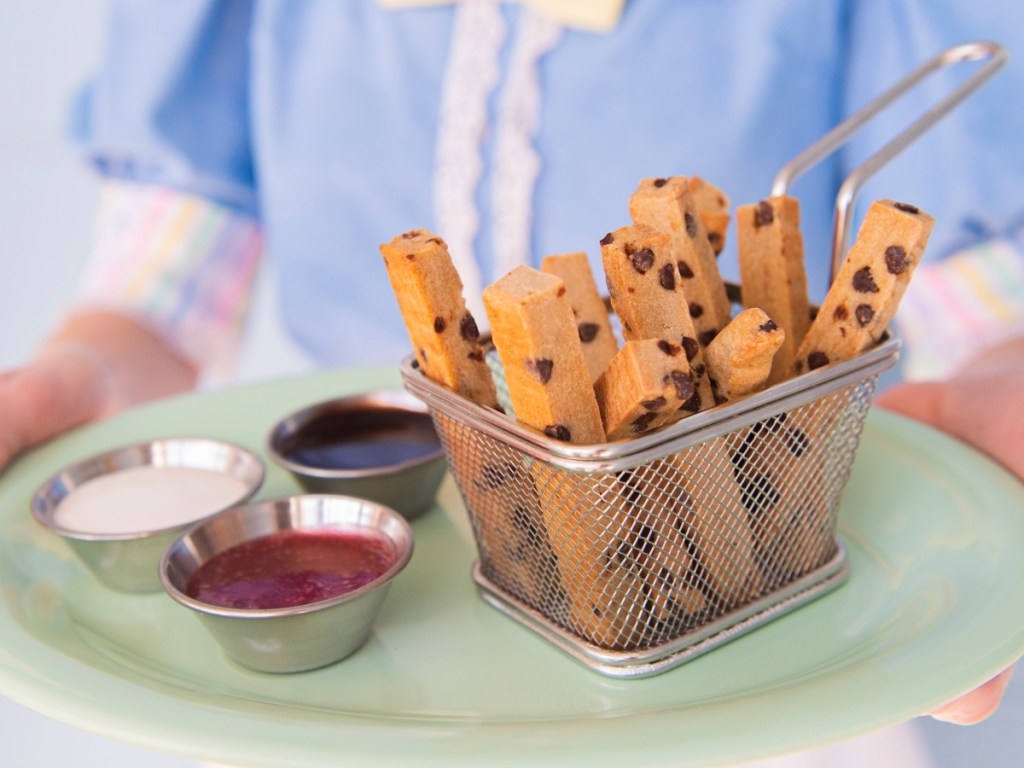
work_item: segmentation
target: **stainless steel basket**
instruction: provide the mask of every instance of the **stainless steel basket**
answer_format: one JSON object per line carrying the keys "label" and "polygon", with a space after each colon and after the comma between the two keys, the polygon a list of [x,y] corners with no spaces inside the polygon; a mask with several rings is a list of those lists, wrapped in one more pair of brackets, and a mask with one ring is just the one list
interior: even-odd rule
{"label": "stainless steel basket", "polygon": [[[428,405],[472,524],[479,557],[472,574],[484,599],[596,671],[616,677],[643,677],[674,667],[838,587],[847,574],[845,552],[835,536],[837,515],[880,372],[897,363],[899,341],[891,337],[854,359],[817,369],[741,400],[698,413],[659,431],[614,443],[585,446],[563,443],[524,427],[509,416],[468,401],[423,376],[411,355],[401,369],[406,388]],[[835,262],[845,253],[849,207],[864,180],[915,137],[990,76],[1006,57],[996,45],[974,44],[943,53],[839,127],[785,168],[772,191],[782,195],[794,178],[845,141],[854,129],[927,73],[957,61],[991,57],[993,62],[851,175],[837,201]],[[501,367],[492,348],[488,357],[501,395],[504,391]]]}

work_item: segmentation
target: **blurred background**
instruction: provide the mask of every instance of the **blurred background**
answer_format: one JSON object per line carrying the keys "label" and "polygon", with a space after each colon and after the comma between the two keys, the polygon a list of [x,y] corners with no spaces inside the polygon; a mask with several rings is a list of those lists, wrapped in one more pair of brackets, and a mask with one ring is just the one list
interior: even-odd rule
{"label": "blurred background", "polygon": [[[72,296],[91,237],[91,218],[97,195],[97,181],[77,157],[64,135],[68,101],[87,75],[100,46],[105,3],[101,0],[42,0],[38,2],[2,1],[3,21],[0,25],[0,371],[17,365],[26,360],[57,321]],[[0,691],[0,763],[11,768],[49,768],[53,766],[171,768],[195,765],[188,761],[129,746],[67,726],[9,700]],[[927,744],[935,768],[991,767],[1014,768],[1024,763],[1021,734],[1024,730],[1024,682],[1023,678],[1011,686],[1007,701],[997,715],[982,725],[962,729],[923,719],[914,724]],[[280,330],[272,297],[272,274],[262,274],[250,322],[252,332],[239,364],[239,383],[299,374],[310,369],[307,359],[289,343]]]}

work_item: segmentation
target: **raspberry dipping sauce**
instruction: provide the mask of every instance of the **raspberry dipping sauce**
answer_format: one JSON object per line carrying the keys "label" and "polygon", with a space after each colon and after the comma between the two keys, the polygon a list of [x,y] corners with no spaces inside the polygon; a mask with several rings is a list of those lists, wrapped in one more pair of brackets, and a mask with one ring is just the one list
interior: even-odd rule
{"label": "raspberry dipping sauce", "polygon": [[395,560],[394,548],[388,538],[372,531],[320,530],[289,529],[244,542],[219,553],[200,567],[188,582],[187,595],[208,604],[232,608],[263,609],[297,606],[330,599],[356,590],[372,582],[388,570]]}
{"label": "raspberry dipping sauce", "polygon": [[164,552],[159,571],[162,585],[173,601],[194,612],[230,659],[249,669],[275,673],[312,670],[339,661],[357,651],[370,637],[377,613],[395,578],[411,560],[415,541],[409,523],[395,510],[364,499],[336,494],[297,494],[232,507],[192,527]]}

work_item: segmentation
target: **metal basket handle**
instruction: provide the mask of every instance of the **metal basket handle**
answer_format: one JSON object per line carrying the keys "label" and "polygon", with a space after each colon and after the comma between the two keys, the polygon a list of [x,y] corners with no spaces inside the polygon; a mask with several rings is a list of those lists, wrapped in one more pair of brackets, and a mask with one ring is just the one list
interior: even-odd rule
{"label": "metal basket handle", "polygon": [[974,42],[950,48],[924,64],[904,79],[837,126],[781,169],[773,183],[771,195],[786,195],[796,179],[823,159],[837,150],[864,124],[930,74],[961,62],[991,59],[987,64],[962,83],[942,101],[924,114],[856,169],[844,181],[836,196],[833,235],[833,244],[830,283],[834,278],[845,257],[849,242],[853,202],[865,183],[893,158],[991,78],[1008,60],[1008,52],[995,42]]}

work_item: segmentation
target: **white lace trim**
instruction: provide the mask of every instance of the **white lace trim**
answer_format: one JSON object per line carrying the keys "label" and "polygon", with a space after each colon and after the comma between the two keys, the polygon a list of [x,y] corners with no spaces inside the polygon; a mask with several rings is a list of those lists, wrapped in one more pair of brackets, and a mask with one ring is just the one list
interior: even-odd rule
{"label": "white lace trim", "polygon": [[447,243],[454,263],[463,281],[465,298],[469,309],[479,321],[486,317],[481,298],[483,283],[474,248],[480,217],[476,206],[475,193],[483,171],[481,147],[488,125],[488,99],[500,80],[499,54],[505,38],[506,28],[500,7],[490,0],[473,0],[459,4],[455,11],[451,43],[444,77],[434,169],[434,197],[439,233]]}
{"label": "white lace trim", "polygon": [[495,170],[492,179],[492,198],[494,209],[493,239],[495,252],[495,274],[500,277],[516,266],[531,262],[534,188],[541,169],[541,160],[534,148],[533,142],[538,128],[541,106],[541,89],[539,77],[539,62],[560,40],[563,28],[549,18],[525,10],[516,38],[511,58],[507,82],[498,111],[496,138]]}
{"label": "white lace trim", "polygon": [[[493,0],[465,0],[456,9],[442,95],[434,171],[434,195],[438,232],[446,241],[463,283],[467,306],[479,320],[486,317],[482,304],[483,276],[474,248],[481,223],[475,197],[484,171],[482,146],[488,132],[488,101],[502,78],[499,60],[507,29],[499,4]],[[538,68],[540,60],[561,38],[563,27],[549,18],[524,8],[521,15],[495,125],[495,164],[491,184],[493,215],[494,270],[490,278],[497,278],[519,264],[530,263],[534,189],[542,165],[534,146],[542,102]]]}

